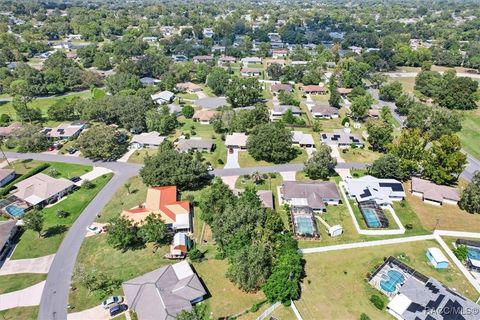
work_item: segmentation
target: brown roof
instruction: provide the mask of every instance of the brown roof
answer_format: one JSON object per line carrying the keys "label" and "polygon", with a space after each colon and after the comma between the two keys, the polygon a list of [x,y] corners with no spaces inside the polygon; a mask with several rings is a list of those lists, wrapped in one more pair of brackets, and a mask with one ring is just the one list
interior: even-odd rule
{"label": "brown roof", "polygon": [[6,169],[0,168],[0,180],[2,180],[8,176],[12,173],[16,171],[12,169]]}
{"label": "brown roof", "polygon": [[439,202],[443,202],[444,199],[455,201],[459,201],[460,197],[459,192],[457,188],[442,185],[438,185],[430,181],[416,177],[412,177],[411,186],[411,191],[416,192],[423,193],[423,197],[427,200],[431,200]]}
{"label": "brown roof", "polygon": [[188,90],[195,91],[203,89],[198,85],[194,83],[190,82],[186,82],[182,83],[178,83],[176,84],[176,88],[180,90]]}
{"label": "brown roof", "polygon": [[43,201],[48,199],[57,194],[73,186],[73,182],[70,181],[64,178],[57,179],[49,176],[43,173],[39,173],[22,181],[14,185],[17,189],[14,195],[19,198],[28,202],[35,205]]}
{"label": "brown roof", "polygon": [[213,57],[211,56],[205,55],[201,55],[199,56],[195,56],[194,55],[193,60],[197,60],[201,61],[199,60],[208,61],[213,60]]}
{"label": "brown roof", "polygon": [[319,85],[306,85],[308,86],[303,86],[302,89],[305,92],[325,92],[326,90],[327,89],[323,86]]}
{"label": "brown roof", "polygon": [[18,129],[19,129],[22,127],[21,123],[17,122],[13,122],[15,123],[11,123],[9,126],[5,127],[0,127],[0,136],[7,136],[11,134],[13,130]]}
{"label": "brown roof", "polygon": [[319,113],[323,115],[331,115],[338,114],[339,112],[337,108],[332,107],[328,105],[313,105],[315,106],[311,107],[311,112],[314,113]]}
{"label": "brown roof", "polygon": [[236,60],[236,58],[232,56],[223,56],[219,58],[220,61],[225,62],[235,62]]}
{"label": "brown roof", "polygon": [[380,116],[378,115],[380,114],[378,109],[370,109],[369,112],[369,116],[376,117]]}
{"label": "brown roof", "polygon": [[241,73],[261,73],[261,70],[260,69],[252,68],[242,68],[241,71]]}
{"label": "brown roof", "polygon": [[350,88],[337,88],[337,92],[341,94],[348,94],[352,92],[352,89]]}
{"label": "brown roof", "polygon": [[340,200],[340,196],[337,189],[335,182],[309,182],[285,181],[282,186],[281,191],[283,198],[288,200],[297,199],[304,199],[310,208],[323,208],[325,200],[331,199]]}
{"label": "brown roof", "polygon": [[288,84],[273,84],[271,87],[271,91],[273,92],[277,92],[282,91],[291,92],[292,90],[292,86]]}
{"label": "brown roof", "polygon": [[211,110],[199,110],[194,113],[193,118],[194,120],[203,121],[210,121],[218,112]]}

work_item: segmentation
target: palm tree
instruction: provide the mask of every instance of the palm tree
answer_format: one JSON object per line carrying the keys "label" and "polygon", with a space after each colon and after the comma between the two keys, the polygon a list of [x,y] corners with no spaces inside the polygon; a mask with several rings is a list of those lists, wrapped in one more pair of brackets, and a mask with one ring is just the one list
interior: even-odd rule
{"label": "palm tree", "polygon": [[130,194],[130,190],[131,184],[129,183],[125,183],[124,186],[127,190],[127,193]]}
{"label": "palm tree", "polygon": [[257,184],[261,183],[263,179],[262,178],[261,174],[257,171],[256,171],[252,173],[251,178],[254,183]]}

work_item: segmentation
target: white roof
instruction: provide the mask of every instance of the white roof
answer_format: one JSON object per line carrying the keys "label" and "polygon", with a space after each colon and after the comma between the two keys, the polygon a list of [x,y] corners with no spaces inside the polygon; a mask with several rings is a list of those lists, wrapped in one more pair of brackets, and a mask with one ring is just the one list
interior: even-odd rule
{"label": "white roof", "polygon": [[184,245],[186,246],[187,242],[186,244],[187,234],[184,232],[179,232],[175,234],[173,238],[173,245],[175,246],[180,245]]}
{"label": "white roof", "polygon": [[443,262],[447,262],[448,264],[448,260],[446,257],[440,249],[435,247],[431,247],[431,248],[426,249],[437,263]]}
{"label": "white roof", "polygon": [[193,275],[194,274],[192,269],[187,261],[183,261],[172,265],[174,271],[176,275],[179,280],[186,278]]}
{"label": "white roof", "polygon": [[412,302],[408,297],[403,294],[398,294],[391,300],[387,307],[387,308],[391,310],[395,313],[399,315],[401,315],[405,312]]}
{"label": "white roof", "polygon": [[132,143],[136,142],[141,144],[160,145],[165,139],[165,137],[160,135],[158,132],[154,131],[151,132],[138,134],[133,136],[131,141]]}
{"label": "white roof", "polygon": [[379,204],[386,203],[391,204],[392,202],[391,197],[405,197],[405,193],[402,184],[398,180],[392,179],[380,179],[368,175],[355,179],[349,178],[345,180],[347,189],[349,194],[354,197],[360,202],[363,201],[374,200]]}
{"label": "white roof", "polygon": [[245,133],[234,133],[226,135],[225,144],[227,146],[235,146],[244,147],[246,146],[248,137],[247,137]]}
{"label": "white roof", "polygon": [[290,202],[291,202],[291,205],[296,206],[308,206],[308,199],[304,198],[292,198]]}
{"label": "white roof", "polygon": [[174,95],[175,94],[169,91],[163,91],[161,92],[156,93],[152,95],[151,96],[152,100],[157,101],[155,100],[159,100],[170,101],[173,97]]}
{"label": "white roof", "polygon": [[291,131],[292,135],[292,139],[294,143],[305,144],[309,144],[313,145],[314,144],[314,140],[312,135],[310,134],[306,134],[300,131]]}
{"label": "white roof", "polygon": [[190,218],[189,213],[185,213],[187,214],[177,214],[176,216],[176,220],[173,224],[175,228],[180,229],[186,229],[190,228]]}
{"label": "white roof", "polygon": [[332,233],[338,230],[343,230],[343,227],[340,225],[333,225],[335,226],[331,226],[329,229],[329,233]]}

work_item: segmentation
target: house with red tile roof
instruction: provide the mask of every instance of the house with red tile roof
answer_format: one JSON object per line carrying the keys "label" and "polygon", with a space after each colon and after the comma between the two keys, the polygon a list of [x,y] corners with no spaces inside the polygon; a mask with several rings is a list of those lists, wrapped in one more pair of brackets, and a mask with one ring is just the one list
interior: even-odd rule
{"label": "house with red tile roof", "polygon": [[150,187],[147,191],[146,201],[141,205],[128,210],[123,211],[121,215],[123,217],[141,225],[149,214],[155,214],[159,215],[167,226],[172,229],[178,231],[191,231],[190,203],[187,201],[177,201],[177,190],[176,186],[165,186],[163,187]]}

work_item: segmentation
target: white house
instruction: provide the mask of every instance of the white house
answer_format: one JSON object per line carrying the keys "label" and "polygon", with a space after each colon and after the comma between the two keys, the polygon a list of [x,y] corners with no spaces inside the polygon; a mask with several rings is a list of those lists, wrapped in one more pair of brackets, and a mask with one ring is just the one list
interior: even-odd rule
{"label": "white house", "polygon": [[302,147],[310,148],[315,146],[314,140],[312,135],[310,134],[306,134],[301,131],[291,131],[292,135],[292,140],[293,144],[296,144]]}
{"label": "white house", "polygon": [[241,75],[245,77],[257,77],[261,75],[262,74],[262,70],[261,69],[251,68],[242,68],[241,71]]}
{"label": "white house", "polygon": [[151,95],[152,100],[156,103],[159,104],[170,103],[174,100],[175,96],[176,95],[172,92],[168,91],[162,91]]}
{"label": "white house", "polygon": [[356,179],[350,178],[345,179],[345,188],[350,197],[356,199],[358,203],[365,201],[375,201],[380,206],[385,206],[392,205],[394,201],[402,201],[405,197],[405,193],[401,182],[394,179],[381,179],[368,175]]}
{"label": "white house", "polygon": [[151,132],[138,134],[133,136],[131,141],[129,146],[133,149],[150,148],[158,148],[160,145],[165,139],[165,137],[160,135],[158,132],[154,131]]}

